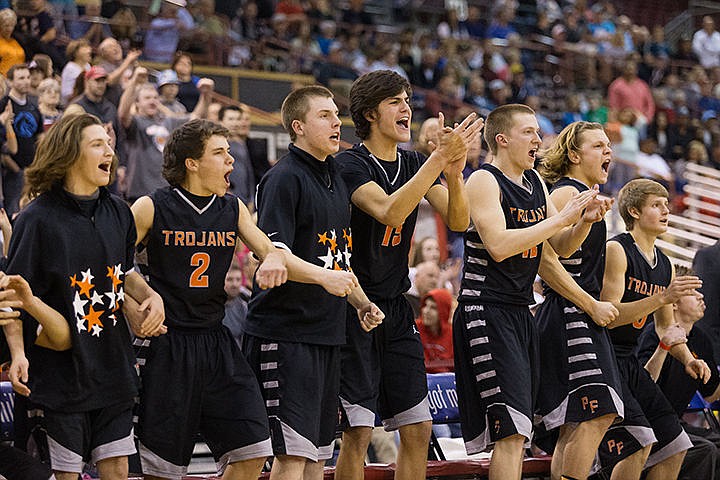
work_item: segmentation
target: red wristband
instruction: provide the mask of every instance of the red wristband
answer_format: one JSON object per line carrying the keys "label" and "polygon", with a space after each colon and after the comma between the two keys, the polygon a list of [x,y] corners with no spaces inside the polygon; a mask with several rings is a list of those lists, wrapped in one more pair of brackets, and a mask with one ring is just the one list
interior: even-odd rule
{"label": "red wristband", "polygon": [[671,350],[672,346],[664,344],[661,339],[660,343],[659,341],[659,346],[662,350],[669,351]]}

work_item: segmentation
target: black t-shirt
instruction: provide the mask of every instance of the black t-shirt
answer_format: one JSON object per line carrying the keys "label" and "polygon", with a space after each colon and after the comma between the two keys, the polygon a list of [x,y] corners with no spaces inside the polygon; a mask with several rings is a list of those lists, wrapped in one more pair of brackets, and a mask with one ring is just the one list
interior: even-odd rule
{"label": "black t-shirt", "polygon": [[[695,358],[703,359],[710,368],[711,376],[708,382],[704,383],[700,380],[691,378],[685,371],[682,364],[668,354],[663,364],[661,372],[656,383],[658,384],[675,411],[681,416],[685,411],[695,392],[699,391],[704,398],[712,395],[720,384],[720,375],[714,360],[714,351],[712,341],[708,334],[699,326],[695,325],[688,336],[687,346]],[[643,332],[638,341],[637,356],[643,366],[650,359],[659,343],[659,339],[654,327],[654,323],[650,323]]]}
{"label": "black t-shirt", "polygon": [[237,197],[231,195],[199,197],[179,188],[166,187],[157,190],[150,196],[154,205],[153,224],[148,235],[147,249],[150,284],[162,297],[165,305],[166,323],[169,328],[198,329],[218,328],[222,322],[226,297],[224,286],[225,277],[231,263],[238,238],[238,225],[239,209]]}
{"label": "black t-shirt", "polygon": [[28,96],[25,104],[20,104],[10,97],[6,96],[0,100],[0,112],[5,110],[8,100],[12,101],[12,105],[14,114],[13,127],[16,134],[18,146],[18,150],[16,154],[12,156],[13,160],[23,169],[32,163],[35,154],[38,135],[43,132],[43,120],[35,99],[32,97]]}
{"label": "black t-shirt", "polygon": [[[567,258],[560,258],[560,262],[581,288],[598,300],[601,291],[605,264],[606,241],[607,223],[603,220],[593,224],[586,238],[579,249]],[[575,187],[579,192],[588,190],[587,186],[575,179],[564,177],[559,180],[553,185],[552,190],[567,186]],[[545,285],[545,296],[558,294]]]}
{"label": "black t-shirt", "polygon": [[98,199],[79,202],[58,186],[32,202],[17,218],[9,250],[8,274],[21,274],[29,283],[34,294],[65,317],[70,325],[72,349],[60,352],[34,345],[38,322],[24,314],[23,334],[30,367],[31,400],[52,409],[79,412],[98,409],[136,396],[138,383],[129,331],[121,310],[124,299],[125,276],[132,271],[136,230],[130,209],[122,200],[109,194],[103,187]]}
{"label": "black t-shirt", "polygon": [[[670,283],[672,276],[672,267],[668,257],[655,246],[655,261],[652,265],[635,243],[634,239],[630,233],[626,232],[616,236],[609,240],[617,242],[623,247],[627,260],[627,267],[624,280],[624,291],[621,302],[626,303],[637,301],[664,290]],[[648,322],[652,322],[654,318],[653,312],[642,319],[638,319],[631,324],[626,325],[609,330],[615,351],[617,356],[624,356],[631,355],[637,344],[638,338]]]}
{"label": "black t-shirt", "polygon": [[[532,287],[538,270],[542,253],[542,242],[530,249],[498,262],[493,259],[487,251],[472,221],[465,235],[464,267],[459,301],[519,305],[529,305],[535,302]],[[484,164],[479,167],[493,174],[500,188],[501,204],[507,229],[527,228],[547,218],[547,200],[542,182],[535,170],[526,170],[523,174],[523,185],[519,185],[507,177],[496,167],[490,164]]]}
{"label": "black t-shirt", "polygon": [[[384,225],[358,207],[353,206],[351,221],[354,237],[354,256],[352,267],[368,297],[372,300],[379,300],[395,298],[411,288],[408,276],[408,257],[417,217],[417,206],[406,219],[402,226],[395,228]],[[398,149],[396,161],[391,162],[378,159],[370,153],[364,145],[358,145],[338,155],[337,160],[341,172],[351,196],[360,187],[370,182],[374,182],[380,186],[386,194],[391,195],[409,181],[418,171],[427,158],[417,152]],[[439,185],[439,179],[434,182]]]}
{"label": "black t-shirt", "polygon": [[[322,162],[291,144],[288,153],[261,180],[257,192],[258,225],[270,238],[276,246],[287,249],[303,260],[330,270],[350,270],[350,258],[353,254],[348,191],[331,156]],[[345,343],[345,323],[346,299],[328,294],[320,285],[289,282],[269,290],[260,290],[256,285],[249,306],[246,332],[257,337],[283,341],[325,345],[339,345]]]}

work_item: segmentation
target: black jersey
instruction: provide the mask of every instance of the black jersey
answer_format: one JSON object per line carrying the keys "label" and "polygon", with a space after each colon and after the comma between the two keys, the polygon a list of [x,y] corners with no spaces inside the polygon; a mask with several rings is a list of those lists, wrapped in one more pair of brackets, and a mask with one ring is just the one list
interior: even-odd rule
{"label": "black jersey", "polygon": [[166,187],[157,190],[150,195],[154,205],[153,225],[148,234],[147,252],[150,284],[163,298],[167,327],[174,328],[205,329],[218,327],[222,324],[226,295],[224,289],[225,276],[231,264],[238,237],[237,233],[239,210],[237,198],[229,194],[224,196],[197,197],[179,188]]}
{"label": "black jersey", "polygon": [[[568,257],[558,259],[574,279],[580,287],[595,298],[599,299],[604,274],[607,228],[604,219],[593,224],[586,238],[578,250]],[[553,185],[552,190],[570,185],[580,192],[590,189],[586,185],[575,179],[564,177],[559,180]],[[556,295],[558,294],[545,285],[544,295]]]}
{"label": "black jersey", "polygon": [[[410,281],[408,275],[408,258],[417,217],[417,206],[400,227],[393,228],[382,224],[372,216],[353,205],[351,223],[354,234],[354,259],[352,264],[353,270],[368,297],[373,300],[383,300],[397,297],[410,288]],[[399,189],[415,175],[426,159],[421,153],[397,149],[397,160],[392,162],[380,160],[370,153],[364,145],[360,144],[338,155],[337,161],[351,196],[360,187],[370,182],[375,182],[389,196]]]}
{"label": "black jersey", "polygon": [[[542,251],[542,242],[530,249],[499,262],[492,260],[472,222],[464,237],[464,266],[459,301],[471,302],[528,305],[534,303],[532,287],[539,268]],[[501,199],[501,204],[507,229],[515,229],[529,227],[547,218],[547,201],[542,181],[534,170],[526,170],[523,174],[523,185],[519,185],[508,178],[496,167],[490,164],[483,164],[480,168],[493,174],[499,186]]]}
{"label": "black jersey", "polygon": [[[332,270],[349,270],[352,247],[349,198],[347,189],[330,156],[322,162],[291,144],[288,153],[261,180],[257,192],[258,225],[277,246],[288,249],[298,257],[310,263]],[[266,339],[325,345],[339,345],[345,343],[345,319],[346,299],[331,295],[318,285],[289,281],[282,285],[268,290],[259,290],[256,286],[249,304],[246,333]]]}
{"label": "black jersey", "polygon": [[[627,260],[627,268],[625,274],[624,293],[620,302],[627,303],[643,299],[662,291],[670,284],[672,276],[672,266],[667,256],[654,246],[655,259],[652,265],[636,244],[631,234],[626,232],[616,236],[609,240],[618,242],[624,250]],[[620,356],[630,355],[637,344],[638,338],[646,324],[654,320],[653,312],[641,319],[636,319],[633,323],[609,330],[616,354]]]}
{"label": "black jersey", "polygon": [[121,310],[124,299],[125,277],[132,271],[136,233],[131,210],[122,200],[109,194],[105,188],[101,188],[97,200],[76,200],[59,186],[37,198],[18,215],[10,243],[8,273],[21,275],[29,282],[34,294],[62,315],[70,325],[72,349],[59,352],[34,345],[38,324],[31,316],[23,315],[23,335],[30,365],[31,400],[51,409],[72,412],[80,412],[100,408],[133,398],[137,393],[137,377],[129,330]]}

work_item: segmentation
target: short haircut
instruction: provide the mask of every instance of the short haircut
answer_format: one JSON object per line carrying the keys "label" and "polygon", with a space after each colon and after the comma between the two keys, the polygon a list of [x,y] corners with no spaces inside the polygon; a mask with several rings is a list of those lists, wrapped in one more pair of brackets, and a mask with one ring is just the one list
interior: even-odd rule
{"label": "short haircut", "polygon": [[656,196],[670,198],[667,189],[659,183],[653,180],[645,179],[635,179],[623,186],[618,195],[618,210],[626,226],[627,230],[632,230],[636,219],[631,214],[631,210],[641,211],[647,200],[651,196]]}
{"label": "short haircut", "polygon": [[518,114],[526,114],[535,115],[535,111],[526,105],[520,104],[507,104],[492,110],[485,121],[484,132],[484,138],[490,149],[493,154],[497,154],[497,143],[496,136],[499,134],[505,134],[514,127],[514,116]]}
{"label": "short haircut", "polygon": [[246,112],[246,109],[239,107],[241,106],[233,105],[224,105],[226,106],[222,106],[218,112],[218,117],[219,121],[223,121],[225,113],[229,111],[236,111],[241,113],[241,115]]}
{"label": "short haircut", "polygon": [[540,154],[542,160],[539,166],[538,170],[545,180],[552,184],[568,174],[571,165],[570,158],[570,152],[580,153],[583,141],[582,136],[584,132],[592,130],[604,130],[600,123],[581,121],[577,121],[566,126],[555,139],[551,145]]}
{"label": "short haircut", "polygon": [[312,85],[299,88],[291,92],[282,103],[281,114],[283,126],[288,133],[293,142],[296,140],[297,136],[291,124],[296,120],[304,121],[307,114],[309,99],[313,97],[334,98],[332,92],[325,87],[318,85]]}
{"label": "short haircut", "polygon": [[180,186],[185,179],[187,172],[185,162],[187,158],[197,159],[201,158],[204,152],[209,138],[215,135],[229,137],[229,132],[225,127],[210,121],[202,119],[196,119],[188,122],[175,129],[172,133],[163,151],[163,163],[162,174],[171,186]]}
{"label": "short haircut", "polygon": [[28,70],[29,72],[29,67],[28,65],[24,63],[19,63],[21,64],[16,64],[12,66],[11,66],[6,75],[8,80],[12,81],[13,79],[14,81],[14,76],[15,72],[22,70]]}
{"label": "short haircut", "polygon": [[407,80],[398,74],[390,70],[378,70],[362,75],[352,85],[349,96],[351,116],[355,126],[355,133],[361,139],[367,139],[370,134],[370,124],[365,115],[375,112],[380,103],[384,100],[400,94],[404,91],[408,97],[412,97],[412,89]]}

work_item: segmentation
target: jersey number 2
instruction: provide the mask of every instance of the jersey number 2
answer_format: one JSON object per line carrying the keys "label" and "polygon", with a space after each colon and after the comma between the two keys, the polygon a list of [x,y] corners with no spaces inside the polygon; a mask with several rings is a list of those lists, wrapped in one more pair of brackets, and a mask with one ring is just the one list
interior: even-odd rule
{"label": "jersey number 2", "polygon": [[202,252],[197,252],[192,255],[190,263],[194,267],[198,267],[190,274],[189,286],[199,288],[204,287],[208,287],[209,283],[208,276],[204,274],[209,266],[210,260],[209,254]]}
{"label": "jersey number 2", "polygon": [[401,243],[401,232],[402,226],[395,228],[390,226],[386,226],[385,233],[381,245],[386,247],[390,245],[394,247]]}

